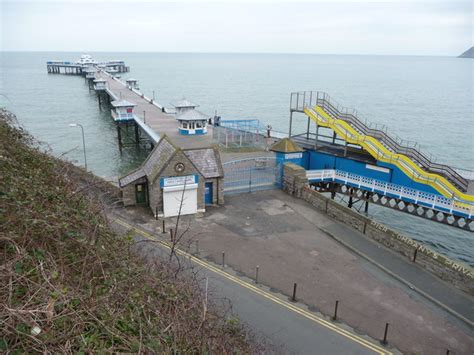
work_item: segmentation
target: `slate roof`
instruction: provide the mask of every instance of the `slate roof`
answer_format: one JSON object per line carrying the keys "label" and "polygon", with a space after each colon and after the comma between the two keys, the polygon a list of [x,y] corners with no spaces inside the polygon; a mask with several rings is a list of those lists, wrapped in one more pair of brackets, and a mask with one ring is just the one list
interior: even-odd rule
{"label": "slate roof", "polygon": [[179,101],[172,105],[176,108],[182,108],[193,107],[197,107],[199,106],[189,101],[184,98],[183,99]]}
{"label": "slate roof", "polygon": [[[145,161],[142,166],[119,179],[119,186],[123,187],[141,178],[146,176],[149,182],[154,181],[158,175],[173,156],[179,149],[173,145],[167,136],[163,136]],[[215,148],[200,148],[194,149],[183,150],[183,152],[201,174],[205,178],[215,178],[224,176],[219,153]]]}
{"label": "slate roof", "polygon": [[111,104],[114,107],[132,107],[136,106],[136,104],[125,100],[118,100],[116,101],[112,101]]}
{"label": "slate roof", "polygon": [[140,168],[139,168],[120,178],[119,179],[119,186],[123,187],[140,178],[146,176],[148,177],[149,181],[153,181],[157,174],[161,171],[164,166],[174,154],[178,150],[170,141],[166,136],[163,136],[145,161]]}
{"label": "slate roof", "polygon": [[282,139],[281,139],[273,145],[271,146],[270,150],[272,151],[286,153],[300,152],[305,151],[301,148],[290,139],[288,138],[284,138]]}
{"label": "slate roof", "polygon": [[212,148],[204,148],[202,149],[194,149],[184,150],[184,153],[206,179],[211,178],[220,177],[224,175],[222,169],[222,167],[219,154],[217,150]]}
{"label": "slate roof", "polygon": [[192,109],[184,112],[180,114],[176,117],[177,120],[186,121],[206,120],[211,116],[209,116],[197,110]]}

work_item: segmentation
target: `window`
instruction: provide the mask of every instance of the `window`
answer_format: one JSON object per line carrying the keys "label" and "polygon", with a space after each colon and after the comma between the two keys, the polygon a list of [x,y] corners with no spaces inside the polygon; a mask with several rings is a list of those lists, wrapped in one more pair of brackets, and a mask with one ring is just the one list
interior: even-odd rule
{"label": "window", "polygon": [[186,128],[187,130],[188,126],[187,122],[182,122],[182,126],[185,130]]}
{"label": "window", "polygon": [[202,128],[202,123],[200,122],[196,122],[196,128]]}

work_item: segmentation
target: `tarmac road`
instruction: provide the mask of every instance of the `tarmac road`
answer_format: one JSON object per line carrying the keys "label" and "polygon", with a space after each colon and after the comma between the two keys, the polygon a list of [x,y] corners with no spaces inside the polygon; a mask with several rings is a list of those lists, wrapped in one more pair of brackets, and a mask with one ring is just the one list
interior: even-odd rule
{"label": "tarmac road", "polygon": [[[314,313],[307,310],[305,306],[291,302],[282,296],[266,290],[261,286],[257,286],[251,282],[237,276],[231,271],[223,270],[219,267],[183,251],[178,251],[177,254],[186,258],[200,268],[200,276],[208,279],[211,298],[228,298],[232,303],[232,309],[241,322],[249,326],[256,335],[261,335],[278,350],[284,353],[309,354],[391,354],[392,352],[367,337],[363,337],[355,333],[349,328],[337,323],[332,322]],[[158,240],[155,236],[120,219],[115,219],[114,222],[129,231],[133,231],[138,239]],[[153,245],[165,252],[170,248],[166,242],[162,241]]]}

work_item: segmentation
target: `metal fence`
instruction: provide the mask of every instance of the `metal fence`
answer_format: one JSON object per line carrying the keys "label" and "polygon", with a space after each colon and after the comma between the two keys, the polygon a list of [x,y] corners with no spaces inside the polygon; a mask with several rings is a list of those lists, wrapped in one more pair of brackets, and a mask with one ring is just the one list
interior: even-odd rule
{"label": "metal fence", "polygon": [[243,193],[264,190],[281,188],[282,182],[282,164],[273,157],[258,157],[231,161],[223,164],[224,172],[224,192],[226,195]]}
{"label": "metal fence", "polygon": [[227,120],[219,122],[219,125],[213,127],[213,140],[218,144],[226,148],[257,147],[264,148],[266,143],[265,138],[267,134],[267,128],[261,124],[259,120]]}

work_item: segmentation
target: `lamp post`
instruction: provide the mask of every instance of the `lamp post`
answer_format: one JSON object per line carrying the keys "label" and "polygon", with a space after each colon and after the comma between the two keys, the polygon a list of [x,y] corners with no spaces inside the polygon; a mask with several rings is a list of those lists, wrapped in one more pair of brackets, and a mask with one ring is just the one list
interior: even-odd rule
{"label": "lamp post", "polygon": [[85,166],[86,172],[87,170],[87,166],[86,149],[85,142],[84,129],[82,125],[80,124],[74,123],[69,124],[70,127],[80,127],[81,129],[82,134],[83,148],[84,158]]}

